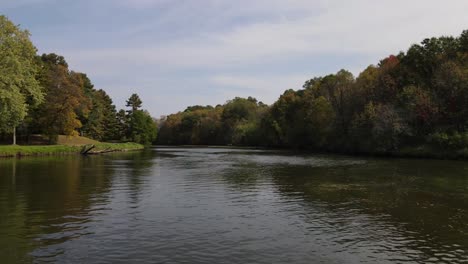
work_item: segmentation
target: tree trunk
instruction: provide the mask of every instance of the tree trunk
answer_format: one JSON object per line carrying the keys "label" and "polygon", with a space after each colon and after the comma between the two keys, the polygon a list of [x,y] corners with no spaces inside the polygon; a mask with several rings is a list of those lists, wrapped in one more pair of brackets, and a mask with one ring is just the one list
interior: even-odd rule
{"label": "tree trunk", "polygon": [[13,145],[16,145],[16,127],[14,127],[13,130]]}

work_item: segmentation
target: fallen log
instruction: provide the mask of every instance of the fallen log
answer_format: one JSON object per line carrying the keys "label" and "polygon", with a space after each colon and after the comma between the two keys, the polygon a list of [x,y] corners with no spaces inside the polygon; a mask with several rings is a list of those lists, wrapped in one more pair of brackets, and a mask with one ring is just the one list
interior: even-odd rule
{"label": "fallen log", "polygon": [[121,150],[108,148],[107,149],[95,151],[91,151],[87,153],[89,155],[104,154],[104,153],[117,152]]}
{"label": "fallen log", "polygon": [[88,155],[90,151],[96,147],[95,145],[90,145],[92,146],[85,145],[81,151],[80,153],[83,155]]}

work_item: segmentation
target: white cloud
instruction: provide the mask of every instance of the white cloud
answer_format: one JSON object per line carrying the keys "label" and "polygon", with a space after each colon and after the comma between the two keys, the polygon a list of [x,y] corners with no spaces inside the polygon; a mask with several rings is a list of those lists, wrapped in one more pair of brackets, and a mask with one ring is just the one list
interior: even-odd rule
{"label": "white cloud", "polygon": [[274,102],[286,89],[297,89],[301,88],[303,84],[310,76],[303,74],[298,74],[296,75],[264,75],[260,76],[254,75],[218,75],[210,77],[210,82],[217,86],[228,87],[224,89],[224,95],[226,99],[233,98],[237,96],[244,96],[242,97],[252,96],[265,103],[270,104]]}
{"label": "white cloud", "polygon": [[272,89],[278,89],[281,91],[292,88],[296,89],[301,88],[303,83],[310,77],[304,74],[300,75],[265,75],[261,76],[251,75],[216,75],[211,77],[210,80],[213,84],[229,87],[247,89],[258,94],[272,91]]}
{"label": "white cloud", "polygon": [[[121,30],[105,32],[94,41],[106,42],[106,48],[71,49],[54,47],[49,50],[61,50],[72,66],[79,70],[92,73],[98,80],[105,79],[99,86],[112,87],[109,76],[115,76],[114,83],[123,80],[152,79],[155,87],[160,84],[158,78],[150,78],[156,75],[180,73],[182,80],[175,80],[172,84],[190,87],[190,78],[196,79],[198,85],[203,85],[203,78],[207,84],[214,84],[225,91],[217,93],[225,96],[212,104],[221,103],[235,92],[243,92],[239,96],[256,95],[259,100],[270,101],[287,88],[298,88],[306,79],[319,72],[311,72],[309,76],[300,76],[306,70],[297,68],[295,62],[304,58],[322,57],[315,64],[322,64],[328,55],[335,57],[361,57],[372,58],[374,64],[383,57],[407,49],[411,44],[419,42],[426,37],[445,35],[457,35],[468,26],[468,0],[439,1],[417,0],[384,0],[380,1],[370,0],[301,1],[265,0],[234,1],[198,0],[175,1],[163,0],[116,0],[120,5],[137,10],[165,10],[139,24],[128,24]],[[164,39],[157,39],[158,32],[150,32],[154,27],[162,33],[177,31],[180,27],[190,29],[190,34]],[[358,73],[356,62],[341,63],[338,68],[344,67]],[[185,77],[183,71],[201,71],[201,77]],[[180,103],[191,100],[182,97],[175,99]],[[106,39],[121,40],[107,43]],[[290,73],[296,70],[300,72],[296,75]],[[285,73],[278,73],[281,66]],[[245,90],[234,90],[234,86]],[[139,70],[146,67],[144,73]],[[272,65],[276,68],[273,74]],[[157,35],[151,39],[151,34]]]}
{"label": "white cloud", "polygon": [[[235,66],[240,67],[253,63],[270,63],[276,59],[321,54],[365,54],[386,55],[408,48],[410,44],[421,41],[425,37],[447,34],[459,34],[468,24],[466,13],[468,9],[468,1],[452,1],[443,3],[439,1],[376,1],[362,0],[360,1],[334,1],[326,7],[319,5],[326,10],[320,15],[253,23],[232,28],[224,32],[205,33],[195,37],[151,44],[140,44],[136,38],[134,45],[123,48],[111,48],[99,50],[69,51],[70,54],[80,53],[80,60],[92,61],[129,62],[140,64],[158,64],[170,67],[191,67],[189,68]],[[282,6],[287,11],[299,7],[308,6],[310,11],[314,5],[309,1],[295,1],[296,5],[284,2],[274,2],[275,10],[280,12]],[[259,3],[266,5],[265,1],[251,1],[254,7],[260,7]],[[162,2],[145,0],[134,2],[148,4]],[[209,5],[213,7],[213,1],[206,1]],[[220,12],[218,7],[212,13]],[[234,12],[229,9],[225,12]]]}

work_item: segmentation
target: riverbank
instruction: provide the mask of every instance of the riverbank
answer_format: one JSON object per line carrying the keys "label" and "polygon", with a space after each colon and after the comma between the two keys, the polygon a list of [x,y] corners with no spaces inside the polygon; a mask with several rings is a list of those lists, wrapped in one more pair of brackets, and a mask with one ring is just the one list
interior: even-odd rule
{"label": "riverbank", "polygon": [[421,146],[417,147],[410,147],[404,148],[391,154],[394,156],[405,158],[424,158],[432,159],[455,160],[468,160],[468,148],[456,149],[452,150],[444,149],[437,148],[429,146]]}
{"label": "riverbank", "polygon": [[[39,156],[56,155],[76,154],[80,154],[81,150],[83,149],[83,145],[17,145],[4,145],[0,147],[0,157],[6,158],[7,157]],[[122,152],[127,151],[140,150],[144,149],[144,145],[128,142],[130,143],[99,143],[95,144],[93,151],[103,151]]]}

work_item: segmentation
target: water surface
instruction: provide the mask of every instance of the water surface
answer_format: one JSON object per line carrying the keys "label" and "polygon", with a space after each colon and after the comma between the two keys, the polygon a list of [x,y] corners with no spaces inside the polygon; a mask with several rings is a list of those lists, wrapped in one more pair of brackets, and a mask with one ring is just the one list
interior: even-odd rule
{"label": "water surface", "polygon": [[0,160],[0,256],[3,263],[45,263],[50,262],[71,263],[351,263],[468,263],[468,163],[459,161],[410,160],[298,154],[293,152],[218,148],[159,148],[148,151],[88,157],[68,156]]}

